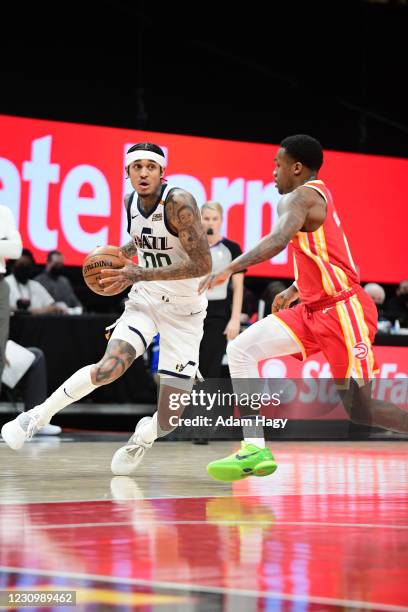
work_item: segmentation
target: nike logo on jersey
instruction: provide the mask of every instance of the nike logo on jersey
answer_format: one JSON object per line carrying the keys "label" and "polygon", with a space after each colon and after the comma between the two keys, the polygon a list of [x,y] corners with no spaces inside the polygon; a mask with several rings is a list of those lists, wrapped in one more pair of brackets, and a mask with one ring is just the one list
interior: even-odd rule
{"label": "nike logo on jersey", "polygon": [[248,454],[244,455],[236,454],[236,459],[241,460],[245,459],[258,454],[261,451],[255,451],[255,452]]}
{"label": "nike logo on jersey", "polygon": [[141,215],[137,214],[133,216],[130,218],[134,219],[139,216]]}

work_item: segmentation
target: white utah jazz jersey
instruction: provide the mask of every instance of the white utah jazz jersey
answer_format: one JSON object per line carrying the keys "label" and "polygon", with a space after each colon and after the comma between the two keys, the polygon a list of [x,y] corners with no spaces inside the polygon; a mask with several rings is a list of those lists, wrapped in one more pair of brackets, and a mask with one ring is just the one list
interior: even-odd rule
{"label": "white utah jazz jersey", "polygon": [[[128,204],[128,232],[136,243],[139,266],[149,268],[159,268],[187,261],[188,257],[177,235],[166,222],[165,213],[165,204],[170,192],[177,187],[163,183],[162,189],[153,208],[146,214],[139,204],[137,193],[133,192],[130,197]],[[190,296],[194,298],[198,298],[199,277],[181,280],[155,281],[145,281],[141,283],[146,290],[161,291],[177,296]]]}

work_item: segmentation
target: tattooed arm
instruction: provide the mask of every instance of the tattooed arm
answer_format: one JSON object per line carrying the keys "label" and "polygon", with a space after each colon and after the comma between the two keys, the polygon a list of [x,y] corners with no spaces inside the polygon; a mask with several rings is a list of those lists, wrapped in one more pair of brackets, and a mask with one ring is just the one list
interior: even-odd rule
{"label": "tattooed arm", "polygon": [[135,243],[133,239],[119,248],[121,251],[126,257],[131,258],[137,255],[137,248]]}
{"label": "tattooed arm", "polygon": [[170,196],[166,204],[164,213],[170,226],[176,233],[187,255],[185,261],[161,268],[144,268],[144,280],[173,280],[199,277],[209,273],[212,266],[212,261],[207,238],[201,223],[201,215],[195,200],[192,195],[182,189],[175,189]]}
{"label": "tattooed arm", "polygon": [[[129,285],[143,280],[147,281],[158,280],[177,280],[204,276],[210,272],[212,265],[212,261],[207,239],[201,221],[201,216],[195,200],[192,195],[181,189],[174,189],[166,203],[164,213],[171,228],[177,235],[186,253],[185,261],[159,268],[146,268],[135,265],[129,258],[129,254],[122,253],[124,267],[119,269],[101,270],[102,278],[100,282],[101,286],[119,288],[119,284]],[[129,247],[128,252],[132,256],[132,243],[124,246]]]}
{"label": "tattooed arm", "polygon": [[207,289],[225,281],[232,274],[240,271],[248,267],[265,261],[275,256],[285,248],[298,231],[300,231],[305,224],[310,208],[315,205],[316,201],[314,193],[309,189],[297,190],[283,197],[279,205],[279,220],[271,233],[263,238],[254,248],[235,259],[223,270],[216,274],[211,274],[201,282],[199,292],[201,293]]}
{"label": "tattooed arm", "polygon": [[233,260],[229,266],[231,273],[237,272],[247,267],[260,263],[269,259],[281,252],[295,235],[304,225],[306,220],[309,207],[309,198],[300,191],[295,194],[288,194],[284,199],[281,206],[280,216],[276,225],[271,233],[263,238],[253,249]]}

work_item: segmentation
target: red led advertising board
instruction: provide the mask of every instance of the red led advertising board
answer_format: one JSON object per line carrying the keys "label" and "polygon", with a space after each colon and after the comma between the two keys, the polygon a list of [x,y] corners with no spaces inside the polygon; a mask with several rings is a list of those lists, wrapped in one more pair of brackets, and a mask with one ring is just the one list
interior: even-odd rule
{"label": "red led advertising board", "polygon": [[[293,357],[277,357],[264,360],[258,364],[260,376],[265,379],[281,380],[288,379],[288,384],[283,383],[282,404],[281,408],[286,408],[285,416],[290,418],[309,419],[321,418],[336,419],[347,419],[346,413],[339,400],[335,386],[331,381],[332,376],[329,365],[320,351],[302,362]],[[374,351],[379,370],[373,386],[373,397],[380,400],[390,401],[404,410],[408,410],[408,352],[406,347],[384,346],[374,346]],[[277,416],[281,417],[279,410],[275,410]]]}
{"label": "red led advertising board", "polygon": [[[0,116],[0,203],[9,206],[14,213],[26,247],[32,250],[38,263],[44,263],[47,251],[61,249],[68,265],[81,265],[85,255],[99,244],[122,244],[128,240],[123,203],[124,194],[132,188],[124,173],[124,158],[126,149],[135,142],[150,141],[164,148],[168,159],[167,176],[169,183],[187,189],[195,196],[199,205],[208,199],[220,201],[225,210],[224,233],[231,239],[239,242],[244,250],[251,248],[268,232],[276,221],[276,210],[279,197],[272,176],[277,145],[248,143],[187,136]],[[408,173],[408,160],[404,159],[325,151],[325,162],[320,175],[330,189],[353,255],[363,281],[396,282],[407,277],[406,256],[406,236],[407,202],[405,178]],[[285,250],[274,259],[251,268],[250,274],[257,276],[293,277],[292,256]]]}

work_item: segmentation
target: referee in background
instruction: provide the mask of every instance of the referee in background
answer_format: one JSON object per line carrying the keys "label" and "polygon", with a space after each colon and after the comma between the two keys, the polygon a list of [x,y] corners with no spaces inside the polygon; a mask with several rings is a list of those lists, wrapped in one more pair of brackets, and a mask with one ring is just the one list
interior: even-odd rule
{"label": "referee in background", "polygon": [[[229,280],[207,291],[208,304],[206,317],[204,321],[204,334],[200,345],[199,366],[200,372],[205,379],[221,378],[223,357],[226,351],[227,342],[234,339],[240,333],[241,314],[243,298],[244,271],[234,274]],[[220,203],[212,201],[206,201],[201,208],[202,223],[206,232],[212,259],[212,272],[216,272],[224,268],[233,260],[243,253],[238,244],[222,236],[221,231],[223,216],[223,210]],[[208,442],[208,437],[195,437],[192,441],[197,444],[204,444]]]}

